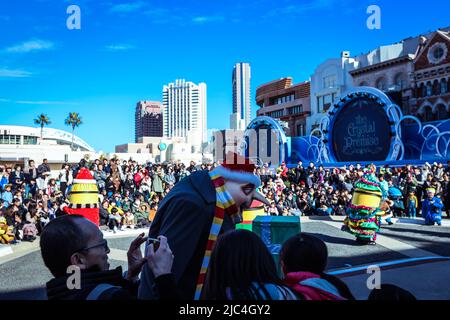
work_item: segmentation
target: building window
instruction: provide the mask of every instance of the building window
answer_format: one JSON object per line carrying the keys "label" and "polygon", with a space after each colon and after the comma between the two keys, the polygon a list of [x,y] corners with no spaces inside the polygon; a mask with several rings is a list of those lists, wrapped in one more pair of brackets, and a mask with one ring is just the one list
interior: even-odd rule
{"label": "building window", "polygon": [[382,91],[386,91],[387,89],[387,82],[385,78],[379,78],[376,82],[376,88],[377,88]]}
{"label": "building window", "polygon": [[304,124],[298,124],[297,127],[297,136],[304,136],[306,135],[305,128]]}
{"label": "building window", "polygon": [[292,101],[295,99],[295,95],[293,94],[290,95],[276,98],[275,103],[276,104],[281,104]]}
{"label": "building window", "polygon": [[397,74],[394,81],[397,88],[395,89],[403,90],[405,87],[406,83],[405,78],[403,74],[404,73],[400,73],[398,74]]}
{"label": "building window", "polygon": [[435,80],[433,83],[432,93],[435,97],[435,95],[439,95],[441,90],[440,89],[440,84],[438,80]]}
{"label": "building window", "polygon": [[432,96],[433,91],[433,87],[431,83],[432,82],[428,82],[426,85],[426,96]]}
{"label": "building window", "polygon": [[448,91],[447,83],[446,79],[442,79],[440,83],[440,90],[441,94],[446,94]]}
{"label": "building window", "polygon": [[270,117],[275,118],[279,118],[283,116],[284,114],[284,110],[276,110],[278,111],[269,112],[268,115]]}
{"label": "building window", "polygon": [[447,111],[445,105],[441,104],[439,104],[436,108],[436,112],[437,120],[442,120],[447,119]]}
{"label": "building window", "polygon": [[20,144],[20,135],[0,135],[0,144],[21,145]]}
{"label": "building window", "polygon": [[428,106],[423,109],[423,120],[424,122],[428,122],[433,121],[434,116],[432,110],[433,109],[429,106]]}
{"label": "building window", "polygon": [[317,97],[317,113],[320,113],[322,108],[321,105],[322,97]]}
{"label": "building window", "polygon": [[303,106],[301,105],[297,105],[299,106],[295,106],[288,109],[288,113],[289,115],[298,114],[303,112]]}
{"label": "building window", "polygon": [[333,101],[333,96],[331,95],[326,95],[322,98],[324,99],[323,104],[323,112],[326,112],[330,107]]}
{"label": "building window", "polygon": [[331,75],[323,78],[323,88],[326,89],[331,88],[335,88],[336,86],[336,75]]}
{"label": "building window", "polygon": [[436,64],[434,65],[441,63],[446,58],[448,51],[448,49],[445,43],[438,42],[440,43],[436,43],[432,46],[431,47],[428,52],[428,59],[431,64]]}
{"label": "building window", "polygon": [[332,103],[334,100],[335,94],[328,94],[330,95],[326,95],[318,97],[318,113],[326,112],[330,107]]}
{"label": "building window", "polygon": [[37,143],[37,137],[25,136],[24,137],[24,142],[23,140],[24,145],[36,145]]}
{"label": "building window", "polygon": [[427,89],[424,83],[422,83],[419,90],[419,94],[418,97],[422,97],[422,98],[427,96]]}

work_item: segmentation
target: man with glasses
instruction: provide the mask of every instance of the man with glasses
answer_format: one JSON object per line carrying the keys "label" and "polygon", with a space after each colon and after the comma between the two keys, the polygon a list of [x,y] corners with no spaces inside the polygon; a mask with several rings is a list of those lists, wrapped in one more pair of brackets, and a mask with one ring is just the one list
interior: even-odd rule
{"label": "man with glasses", "polygon": [[107,241],[103,237],[102,233],[95,224],[80,215],[65,215],[53,220],[44,228],[40,240],[41,253],[45,264],[55,278],[46,283],[48,300],[127,300],[136,298],[139,281],[139,275],[143,266],[148,263],[149,267],[158,275],[156,283],[157,287],[161,284],[163,293],[167,291],[167,287],[174,288],[174,279],[171,270],[173,256],[165,237],[159,237],[159,247],[155,253],[153,246],[149,246],[148,258],[143,258],[140,247],[147,239],[142,232],[131,244],[127,254],[128,260],[128,271],[123,275],[121,266],[109,271],[108,255],[110,251]]}

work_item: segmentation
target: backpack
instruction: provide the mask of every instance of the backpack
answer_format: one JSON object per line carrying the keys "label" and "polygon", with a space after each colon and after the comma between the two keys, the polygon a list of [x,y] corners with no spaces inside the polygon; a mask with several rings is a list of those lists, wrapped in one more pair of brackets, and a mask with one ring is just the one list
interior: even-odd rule
{"label": "backpack", "polygon": [[[89,294],[86,298],[86,300],[99,300],[99,298],[102,294],[111,289],[116,288],[114,289],[118,289],[121,287],[119,287],[104,283],[105,284],[100,284],[95,287]],[[114,292],[116,290],[111,290],[111,292]]]}

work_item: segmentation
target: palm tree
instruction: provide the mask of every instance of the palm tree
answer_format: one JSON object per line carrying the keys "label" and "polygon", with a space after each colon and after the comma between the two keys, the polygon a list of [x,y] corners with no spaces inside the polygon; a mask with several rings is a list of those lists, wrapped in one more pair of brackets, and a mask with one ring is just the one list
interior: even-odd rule
{"label": "palm tree", "polygon": [[51,124],[50,118],[46,115],[42,113],[43,114],[38,115],[38,116],[34,121],[35,124],[40,125],[41,129],[41,135],[40,137],[42,141],[43,135],[43,129],[45,125],[47,125]]}
{"label": "palm tree", "polygon": [[74,112],[70,112],[68,117],[65,120],[65,124],[72,127],[72,142],[71,147],[73,150],[74,138],[74,132],[75,128],[81,126],[79,125],[83,124],[82,119],[79,114],[80,113]]}

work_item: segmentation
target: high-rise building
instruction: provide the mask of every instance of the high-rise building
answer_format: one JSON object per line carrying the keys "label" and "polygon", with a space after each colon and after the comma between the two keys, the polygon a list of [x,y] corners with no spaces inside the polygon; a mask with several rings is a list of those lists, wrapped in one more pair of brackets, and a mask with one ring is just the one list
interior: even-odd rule
{"label": "high-rise building", "polygon": [[251,112],[250,84],[251,74],[250,67],[249,63],[238,63],[234,66],[232,76],[233,98],[233,108],[232,113],[230,119],[230,128],[233,129],[244,130],[250,122]]}
{"label": "high-rise building", "polygon": [[163,123],[162,106],[160,102],[148,101],[139,101],[137,104],[135,114],[135,143],[139,142],[139,139],[145,137],[163,137]]}
{"label": "high-rise building", "polygon": [[311,114],[310,89],[310,83],[309,81],[293,85],[291,77],[286,77],[259,86],[256,91],[256,103],[260,108],[257,112],[257,116],[268,116],[286,122],[287,126],[286,134],[291,137],[298,136],[302,136],[306,135],[306,125],[307,117]]}
{"label": "high-rise building", "polygon": [[200,151],[203,143],[207,142],[207,125],[206,121],[207,111],[207,87],[205,83],[196,84],[192,82],[185,81],[184,79],[178,79],[174,82],[163,86],[163,120],[164,136],[169,138],[174,137],[184,137],[195,147],[196,151]]}

